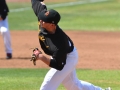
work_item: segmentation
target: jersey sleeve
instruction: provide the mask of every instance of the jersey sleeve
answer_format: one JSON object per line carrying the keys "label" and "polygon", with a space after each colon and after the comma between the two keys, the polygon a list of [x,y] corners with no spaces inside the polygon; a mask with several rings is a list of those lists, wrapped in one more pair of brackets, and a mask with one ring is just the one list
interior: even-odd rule
{"label": "jersey sleeve", "polygon": [[58,70],[62,70],[63,69],[65,64],[66,64],[67,53],[65,49],[61,49],[59,50],[53,54],[52,58],[50,62],[50,65],[49,66]]}
{"label": "jersey sleeve", "polygon": [[47,9],[46,5],[41,3],[41,0],[31,0],[32,8],[36,16],[38,17],[38,14],[43,10],[47,10]]}

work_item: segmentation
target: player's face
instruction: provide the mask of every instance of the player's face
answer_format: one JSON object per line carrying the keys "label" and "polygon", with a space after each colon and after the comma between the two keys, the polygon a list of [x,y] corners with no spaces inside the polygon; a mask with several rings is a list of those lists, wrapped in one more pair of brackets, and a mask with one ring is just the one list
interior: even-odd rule
{"label": "player's face", "polygon": [[52,32],[55,31],[56,27],[55,25],[51,23],[47,23],[41,20],[40,19],[40,23],[41,27],[45,28],[48,32]]}

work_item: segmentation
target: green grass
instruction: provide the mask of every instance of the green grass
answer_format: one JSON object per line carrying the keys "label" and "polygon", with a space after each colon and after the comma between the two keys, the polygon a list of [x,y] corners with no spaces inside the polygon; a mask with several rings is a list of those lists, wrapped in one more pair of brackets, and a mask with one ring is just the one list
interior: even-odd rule
{"label": "green grass", "polygon": [[[64,26],[64,24],[65,24],[69,21],[69,28],[70,30],[74,30],[74,28],[78,30],[80,29],[83,30],[97,30],[114,31],[118,30],[119,32],[120,28],[119,24],[120,16],[119,18],[120,14],[120,9],[119,11],[120,6],[116,6],[116,3],[112,2],[112,3],[111,2],[107,3],[103,3],[89,4],[85,5],[77,6],[72,7],[72,10],[71,9],[70,7],[70,11],[66,9],[64,9],[60,12],[62,12],[63,19],[64,17],[63,23],[61,23],[66,30],[68,27],[68,26]],[[72,13],[70,12],[72,11]],[[73,27],[74,26],[76,27]]]}
{"label": "green grass", "polygon": [[[62,29],[67,30],[73,30],[90,31],[120,31],[120,27],[119,23],[120,19],[120,1],[118,0],[110,0],[106,2],[94,3],[83,4],[71,6],[55,7],[52,9],[56,9],[61,15],[61,20],[59,24],[60,25]],[[37,24],[37,20],[36,16],[35,16],[30,3],[20,3],[22,4],[16,3],[8,3],[10,10],[22,8],[26,8],[28,7],[29,9],[24,11],[18,12],[10,12],[8,18],[9,16],[9,25],[11,30],[37,30],[38,28]],[[49,9],[53,8],[48,6],[51,5],[51,3],[47,3],[48,9]]]}
{"label": "green grass", "polygon": [[[46,73],[47,73],[48,69],[2,69],[1,67],[0,72],[0,90],[39,90],[41,84],[43,80]],[[100,86],[104,88],[108,86],[110,86],[114,89],[112,90],[119,90],[120,88],[120,79],[119,74],[120,76],[120,70],[97,70],[81,69],[77,69],[77,74],[79,79],[82,80],[87,81],[94,84],[95,85]],[[65,90],[65,89],[61,84],[57,90]]]}

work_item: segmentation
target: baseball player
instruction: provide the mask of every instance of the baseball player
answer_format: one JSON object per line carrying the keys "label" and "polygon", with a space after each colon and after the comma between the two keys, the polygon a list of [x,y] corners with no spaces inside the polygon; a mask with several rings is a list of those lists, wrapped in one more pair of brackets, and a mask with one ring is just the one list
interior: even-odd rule
{"label": "baseball player", "polygon": [[[47,10],[47,8],[45,4],[44,5],[43,0],[31,0],[33,10],[38,19],[40,32],[39,33],[39,41],[40,45],[44,52],[43,54],[38,48],[35,48],[33,51],[32,59],[34,62],[35,65],[35,60],[40,60],[42,61],[50,67],[52,68],[47,72],[47,73],[42,84],[40,88],[40,90],[57,90],[58,86],[61,84],[63,84],[66,89],[69,90],[111,90],[111,88],[109,87],[105,89],[103,89],[100,87],[96,86],[92,84],[78,79],[76,74],[76,70],[75,68],[78,61],[78,54],[77,50],[74,45],[72,40],[69,37],[58,25],[59,22],[61,18],[60,14],[55,10],[53,9]],[[47,56],[49,55],[50,57]]]}
{"label": "baseball player", "polygon": [[7,57],[5,58],[10,59],[12,58],[12,54],[11,41],[9,29],[7,17],[9,10],[5,0],[0,0],[0,31],[3,37],[5,47],[6,55]]}

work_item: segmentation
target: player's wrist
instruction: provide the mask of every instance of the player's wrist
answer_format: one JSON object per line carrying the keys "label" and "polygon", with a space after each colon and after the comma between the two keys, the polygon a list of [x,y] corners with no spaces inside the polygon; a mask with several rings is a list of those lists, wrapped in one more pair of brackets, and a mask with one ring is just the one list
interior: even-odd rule
{"label": "player's wrist", "polygon": [[37,60],[39,58],[39,54],[43,54],[42,53],[38,48],[35,48],[33,51],[33,53]]}
{"label": "player's wrist", "polygon": [[40,55],[41,53],[42,55],[41,51],[37,51],[39,50],[33,52],[35,53],[33,53],[36,57],[37,61],[39,59]]}

